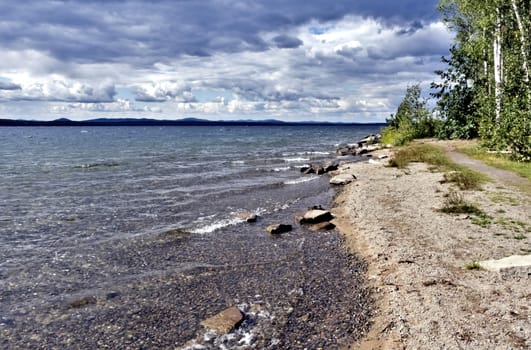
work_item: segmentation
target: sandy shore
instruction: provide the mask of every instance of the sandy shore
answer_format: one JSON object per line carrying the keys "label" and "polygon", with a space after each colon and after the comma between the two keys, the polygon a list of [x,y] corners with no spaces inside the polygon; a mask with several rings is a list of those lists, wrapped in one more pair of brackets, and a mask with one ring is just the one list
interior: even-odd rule
{"label": "sandy shore", "polygon": [[345,236],[349,248],[368,262],[368,280],[373,289],[377,310],[371,331],[363,341],[352,345],[350,349],[531,349],[531,279],[526,276],[507,275],[489,271],[465,269],[465,265],[477,260],[497,259],[516,254],[529,254],[531,250],[531,201],[528,195],[521,193],[517,188],[498,180],[485,184],[482,191],[462,191],[465,198],[476,204],[492,218],[491,223],[483,227],[477,224],[468,215],[451,215],[438,212],[452,186],[440,183],[443,173],[431,172],[425,164],[413,164],[406,171],[366,162],[343,165],[339,171],[354,174],[358,180],[344,187],[335,202],[336,225]]}

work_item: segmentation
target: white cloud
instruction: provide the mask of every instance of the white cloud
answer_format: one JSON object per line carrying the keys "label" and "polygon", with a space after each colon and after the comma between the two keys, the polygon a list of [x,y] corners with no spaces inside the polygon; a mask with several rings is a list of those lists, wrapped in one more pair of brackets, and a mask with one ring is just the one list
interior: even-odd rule
{"label": "white cloud", "polygon": [[109,82],[105,82],[95,86],[75,81],[68,81],[51,75],[51,80],[43,81],[37,81],[33,82],[30,78],[20,79],[17,85],[21,88],[10,90],[0,90],[0,100],[15,100],[38,101],[68,101],[91,102],[110,102],[114,101],[115,89],[113,84]]}
{"label": "white cloud", "polygon": [[155,102],[163,102],[169,100],[173,100],[183,102],[192,102],[196,100],[191,91],[191,87],[182,82],[174,81],[162,81],[158,82],[153,82],[149,84],[142,84],[136,87],[136,101]]}
{"label": "white cloud", "polygon": [[[278,42],[267,50],[223,52],[215,52],[209,57],[189,56],[161,56],[157,62],[145,63],[142,57],[116,62],[61,61],[42,51],[9,49],[0,64],[2,75],[20,89],[0,90],[4,113],[20,111],[21,104],[14,102],[43,103],[41,110],[51,113],[72,113],[76,111],[85,116],[91,113],[126,116],[150,116],[155,112],[159,118],[175,118],[189,116],[235,119],[244,118],[324,119],[328,118],[353,121],[370,118],[382,121],[395,109],[408,84],[421,82],[425,88],[435,77],[433,71],[441,67],[439,58],[448,47],[451,37],[441,22],[417,23],[412,27],[386,24],[370,17],[348,16],[333,22],[305,22],[297,27],[283,28],[259,34],[264,42]],[[197,100],[192,92],[198,90],[219,92],[227,97],[211,101]],[[147,35],[147,26],[141,25],[130,30],[136,36]],[[129,94],[116,94],[115,87],[132,92]],[[49,101],[63,101],[50,108]]]}

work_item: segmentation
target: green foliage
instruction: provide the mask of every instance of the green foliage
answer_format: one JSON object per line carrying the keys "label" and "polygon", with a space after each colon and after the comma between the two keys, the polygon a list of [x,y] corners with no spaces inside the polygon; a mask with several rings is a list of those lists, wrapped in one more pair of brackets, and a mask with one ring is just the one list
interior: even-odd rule
{"label": "green foliage", "polygon": [[[441,82],[433,83],[432,87],[436,91],[431,95],[438,99],[436,110],[441,121],[437,129],[437,136],[441,138],[472,138],[479,135],[484,145],[493,150],[511,150],[513,159],[527,162],[531,161],[531,85],[529,76],[531,68],[531,7],[529,0],[441,0],[439,7],[446,24],[456,35],[448,57],[443,57],[442,61],[447,64],[448,69],[436,72],[441,78]],[[493,47],[496,42],[500,42],[501,77],[495,74],[495,60]]]}
{"label": "green foliage", "polygon": [[383,129],[383,139],[385,143],[396,145],[404,145],[416,138],[420,138],[434,136],[436,127],[436,121],[431,117],[430,112],[427,107],[427,101],[421,98],[421,89],[419,84],[415,84],[407,87],[405,95],[397,110],[396,114],[391,116],[387,121],[389,126]]}
{"label": "green foliage", "polygon": [[411,135],[406,131],[408,130],[398,129],[394,127],[389,126],[383,128],[381,142],[386,145],[388,144],[398,146],[402,146],[408,143],[413,139]]}
{"label": "green foliage", "polygon": [[466,57],[458,47],[454,46],[450,49],[451,55],[448,59],[443,57],[442,61],[451,67],[446,71],[435,71],[443,79],[443,83],[432,83],[432,89],[437,89],[437,91],[430,94],[438,99],[436,110],[441,117],[441,121],[438,126],[436,132],[437,137],[444,139],[470,139],[478,136],[478,120],[476,114],[476,104],[473,87],[468,86],[465,76],[462,71],[467,69],[468,62]]}
{"label": "green foliage", "polygon": [[480,270],[481,268],[481,267],[480,263],[476,260],[473,261],[465,265],[465,269],[470,270]]}

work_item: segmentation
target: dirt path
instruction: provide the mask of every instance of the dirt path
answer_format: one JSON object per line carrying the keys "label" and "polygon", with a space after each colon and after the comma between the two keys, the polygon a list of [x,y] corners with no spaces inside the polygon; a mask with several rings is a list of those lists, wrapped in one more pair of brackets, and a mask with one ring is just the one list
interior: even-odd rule
{"label": "dirt path", "polygon": [[473,159],[457,151],[457,148],[466,144],[470,143],[469,141],[455,140],[449,141],[441,141],[431,142],[443,148],[451,160],[457,163],[479,172],[486,174],[492,179],[504,185],[522,188],[528,186],[529,186],[529,180],[511,172],[490,166],[478,160]]}
{"label": "dirt path", "polygon": [[[345,188],[336,200],[336,223],[345,236],[351,250],[365,258],[369,265],[368,279],[375,292],[376,315],[371,332],[363,342],[353,345],[350,349],[531,349],[531,278],[486,271],[465,269],[465,265],[477,260],[497,259],[512,255],[531,253],[531,202],[527,195],[509,185],[505,172],[487,171],[496,181],[485,185],[483,191],[464,191],[461,195],[487,213],[484,221],[470,215],[448,215],[437,210],[442,207],[451,188],[449,184],[442,184],[443,174],[430,172],[425,164],[412,164],[406,171],[366,162],[346,165],[340,171],[355,174],[358,180]],[[458,161],[469,162],[465,157]]]}

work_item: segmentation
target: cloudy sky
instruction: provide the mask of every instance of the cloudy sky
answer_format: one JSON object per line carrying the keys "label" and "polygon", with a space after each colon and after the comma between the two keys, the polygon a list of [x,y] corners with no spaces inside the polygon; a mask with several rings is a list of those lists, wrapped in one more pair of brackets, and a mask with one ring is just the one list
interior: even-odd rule
{"label": "cloudy sky", "polygon": [[432,71],[441,67],[440,57],[447,54],[451,36],[439,19],[436,9],[437,0],[93,0],[1,0],[0,8],[0,117],[48,120],[59,118],[82,119],[106,117],[145,117],[161,119],[196,117],[211,119],[248,119],[321,120],[353,122],[382,121],[396,109],[408,84],[420,83],[425,90],[436,77]]}

